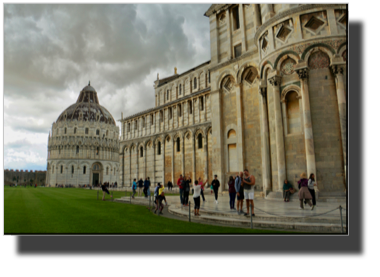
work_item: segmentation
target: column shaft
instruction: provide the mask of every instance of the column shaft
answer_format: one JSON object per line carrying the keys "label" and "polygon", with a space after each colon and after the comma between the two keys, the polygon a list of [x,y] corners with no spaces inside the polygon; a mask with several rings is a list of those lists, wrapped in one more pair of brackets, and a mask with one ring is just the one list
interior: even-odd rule
{"label": "column shaft", "polygon": [[260,100],[261,124],[261,135],[262,165],[263,187],[264,192],[265,196],[272,190],[271,177],[270,157],[269,140],[268,114],[267,113],[267,103],[266,99],[267,95],[267,88],[265,87],[260,88],[262,96]]}
{"label": "column shaft", "polygon": [[238,167],[241,171],[244,167],[244,148],[243,141],[244,143],[243,124],[243,120],[242,116],[243,112],[242,106],[241,95],[241,84],[237,84],[235,88],[236,88],[236,97],[237,117],[237,145],[238,163]]}

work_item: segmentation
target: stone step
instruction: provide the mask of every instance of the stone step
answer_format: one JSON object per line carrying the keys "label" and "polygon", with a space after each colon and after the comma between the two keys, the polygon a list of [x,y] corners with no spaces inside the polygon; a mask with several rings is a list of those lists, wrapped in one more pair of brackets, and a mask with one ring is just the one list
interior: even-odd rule
{"label": "stone step", "polygon": [[[255,217],[252,222],[253,228],[276,229],[289,230],[302,232],[333,233],[341,233],[341,224],[323,223],[299,222],[280,222],[276,221],[260,220]],[[191,222],[208,223],[215,223],[232,226],[241,227],[250,227],[251,222],[247,218],[246,220],[215,216],[211,216],[204,213],[196,217],[191,215]],[[169,207],[169,212],[174,215],[182,217],[188,217],[188,213],[186,214],[179,209]],[[343,228],[343,232],[346,232],[346,228],[344,224]]]}
{"label": "stone step", "polygon": [[[334,211],[335,215],[330,218],[323,217],[325,218],[302,216],[275,216],[264,214],[266,215],[258,215],[256,210],[255,217],[252,219],[257,220],[265,221],[286,222],[300,222],[319,223],[323,223],[340,224],[340,216],[339,211]],[[234,219],[239,220],[245,220],[250,221],[250,216],[238,215],[236,211],[232,212],[221,212],[206,210],[201,208],[199,213],[209,216],[217,217]],[[180,211],[183,213],[188,215],[188,207],[181,208],[181,207],[171,205],[168,210],[175,209]],[[323,213],[318,211],[316,207],[312,212],[310,209],[310,216]],[[346,224],[346,214],[344,209],[342,214],[343,218],[343,223]],[[306,212],[308,211],[308,207],[305,211]],[[329,216],[327,214],[323,216]],[[193,212],[193,209],[190,211]]]}

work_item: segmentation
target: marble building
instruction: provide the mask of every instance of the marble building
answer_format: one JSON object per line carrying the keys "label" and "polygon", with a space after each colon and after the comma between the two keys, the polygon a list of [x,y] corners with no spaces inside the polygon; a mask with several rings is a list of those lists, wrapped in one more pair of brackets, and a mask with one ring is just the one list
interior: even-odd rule
{"label": "marble building", "polygon": [[119,172],[119,129],[116,125],[114,119],[107,109],[100,105],[96,91],[90,84],[82,89],[76,102],[61,113],[55,123],[53,123],[51,132],[48,138],[48,152],[47,165],[46,184],[53,186],[57,184],[69,184],[73,185],[96,184],[106,182],[114,182],[118,181]]}
{"label": "marble building", "polygon": [[157,79],[154,83],[155,107],[120,119],[122,127],[119,152],[120,170],[119,181],[125,186],[130,186],[133,179],[148,177],[154,182],[176,181],[180,174],[188,175],[193,179],[200,177],[210,179],[216,173],[225,189],[228,177],[246,168],[256,177],[256,189],[263,197],[280,193],[285,178],[294,184],[301,172],[315,173],[320,193],[344,193],[346,186],[346,115],[347,5],[335,4],[212,4],[205,14],[210,21],[210,33],[211,59],[182,73],[177,73],[176,67],[172,76]]}

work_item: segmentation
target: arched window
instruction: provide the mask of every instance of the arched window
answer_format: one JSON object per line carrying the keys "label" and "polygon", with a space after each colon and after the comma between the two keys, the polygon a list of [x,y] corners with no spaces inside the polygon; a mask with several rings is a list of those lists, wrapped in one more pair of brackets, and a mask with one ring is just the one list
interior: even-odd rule
{"label": "arched window", "polygon": [[74,134],[76,134],[77,128],[75,126],[74,130]]}
{"label": "arched window", "polygon": [[292,134],[301,133],[301,121],[299,104],[299,100],[295,91],[292,91],[286,94],[286,114],[287,128],[287,132],[288,134]]}
{"label": "arched window", "polygon": [[99,129],[96,130],[96,135],[99,135],[100,133]]}
{"label": "arched window", "polygon": [[78,155],[79,151],[79,146],[76,146],[76,152]]}
{"label": "arched window", "polygon": [[52,168],[52,173],[54,173],[54,165]]}
{"label": "arched window", "polygon": [[180,139],[178,136],[176,141],[177,147],[177,152],[180,152]]}
{"label": "arched window", "polygon": [[142,128],[145,128],[145,117],[143,117],[142,120]]}
{"label": "arched window", "polygon": [[64,130],[64,134],[68,133],[67,132],[67,128],[65,126]]}
{"label": "arched window", "polygon": [[169,100],[169,90],[167,90],[167,100]]}
{"label": "arched window", "polygon": [[59,129],[57,129],[57,135],[59,135]]}
{"label": "arched window", "polygon": [[83,174],[86,174],[86,166],[84,166],[83,169]]}
{"label": "arched window", "polygon": [[143,147],[140,147],[140,157],[143,157]]}
{"label": "arched window", "polygon": [[127,126],[129,126],[127,128],[127,132],[130,132],[130,124],[129,122]]}
{"label": "arched window", "polygon": [[61,148],[59,148],[59,155],[61,152]]}
{"label": "arched window", "polygon": [[192,114],[192,100],[190,100],[189,103],[189,114]]}
{"label": "arched window", "polygon": [[89,129],[87,128],[85,128],[85,134],[88,134],[89,133]]}
{"label": "arched window", "polygon": [[72,164],[72,174],[74,174],[74,166]]}
{"label": "arched window", "polygon": [[198,140],[198,149],[204,148],[203,147],[203,145],[202,134],[198,134],[198,138],[197,136]]}
{"label": "arched window", "polygon": [[179,95],[181,95],[182,91],[182,86],[183,85],[179,84]]}
{"label": "arched window", "polygon": [[204,108],[204,104],[203,97],[200,97],[200,109],[202,112]]}
{"label": "arched window", "polygon": [[157,150],[157,155],[161,155],[161,143],[162,142],[158,141]]}
{"label": "arched window", "polygon": [[194,82],[194,89],[198,88],[197,87],[197,79],[195,76],[194,80],[193,84]]}
{"label": "arched window", "polygon": [[153,119],[153,113],[151,116],[151,125],[153,125],[153,121],[154,117]]}
{"label": "arched window", "polygon": [[236,136],[236,134],[235,130],[231,129],[232,130],[229,130],[227,137],[228,139],[233,138],[237,137]]}
{"label": "arched window", "polygon": [[108,175],[108,172],[109,168],[107,166],[106,171],[106,175]]}
{"label": "arched window", "polygon": [[137,120],[135,120],[134,128],[136,131],[137,127]]}
{"label": "arched window", "polygon": [[99,155],[99,147],[97,147],[96,150],[96,155]]}
{"label": "arched window", "polygon": [[171,106],[168,110],[169,115],[169,119],[172,119],[172,110]]}
{"label": "arched window", "polygon": [[179,104],[178,107],[178,116],[181,117],[182,115],[181,104]]}
{"label": "arched window", "polygon": [[63,165],[61,165],[61,175],[63,172]]}
{"label": "arched window", "polygon": [[116,172],[116,168],[114,168],[114,176]]}
{"label": "arched window", "polygon": [[106,132],[106,136],[108,136],[108,129]]}

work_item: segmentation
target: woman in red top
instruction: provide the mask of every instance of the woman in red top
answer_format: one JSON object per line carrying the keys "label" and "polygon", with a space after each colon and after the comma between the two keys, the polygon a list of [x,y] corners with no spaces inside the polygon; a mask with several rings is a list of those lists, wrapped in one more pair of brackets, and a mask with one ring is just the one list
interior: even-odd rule
{"label": "woman in red top", "polygon": [[231,177],[230,175],[228,184],[229,188],[230,204],[230,209],[233,210],[237,210],[234,208],[236,195],[235,184],[234,180],[232,176]]}

